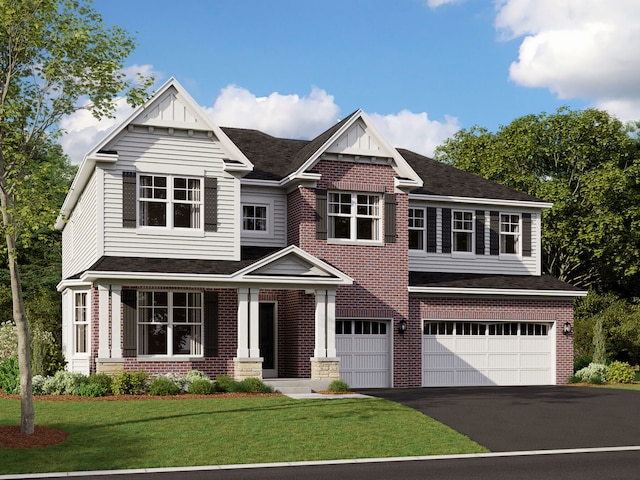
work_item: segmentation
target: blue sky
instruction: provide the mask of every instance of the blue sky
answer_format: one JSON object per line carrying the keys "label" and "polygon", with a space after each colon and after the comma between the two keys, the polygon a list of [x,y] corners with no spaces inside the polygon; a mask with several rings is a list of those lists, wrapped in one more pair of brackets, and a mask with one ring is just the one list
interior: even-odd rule
{"label": "blue sky", "polygon": [[[478,125],[494,130],[528,113],[553,112],[564,104],[576,109],[592,106],[607,109],[624,120],[640,119],[640,53],[640,2],[634,0],[183,0],[93,0],[106,23],[121,25],[135,36],[139,46],[129,58],[127,70],[154,73],[158,86],[174,76],[219,125],[261,129],[274,135],[310,139],[359,107],[365,111],[393,144],[431,155],[435,146],[460,129]],[[69,134],[61,142],[76,164],[90,147],[98,141],[112,122],[97,123],[81,112],[63,123]],[[119,108],[117,121],[126,116],[126,108]]]}

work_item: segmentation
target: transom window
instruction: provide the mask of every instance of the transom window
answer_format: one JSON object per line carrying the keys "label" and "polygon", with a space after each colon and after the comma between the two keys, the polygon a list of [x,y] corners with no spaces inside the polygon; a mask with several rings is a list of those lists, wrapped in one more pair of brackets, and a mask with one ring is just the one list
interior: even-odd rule
{"label": "transom window", "polygon": [[89,343],[89,324],[87,298],[89,296],[84,292],[74,294],[74,315],[73,319],[74,329],[74,353],[88,353]]}
{"label": "transom window", "polygon": [[520,214],[501,214],[500,219],[500,253],[505,254],[518,254],[520,251]]}
{"label": "transom window", "polygon": [[243,205],[243,230],[247,231],[262,232],[267,232],[267,206],[255,205]]}
{"label": "transom window", "polygon": [[139,175],[139,226],[200,229],[202,224],[202,210],[201,179],[188,177],[177,177],[154,175]]}
{"label": "transom window", "polygon": [[549,325],[545,323],[521,322],[501,322],[497,323],[477,322],[460,322],[452,321],[444,322],[424,321],[423,330],[424,335],[428,335],[487,336],[547,336],[549,333]]}
{"label": "transom window", "polygon": [[203,315],[202,294],[197,292],[138,291],[137,300],[138,330],[138,355],[183,355],[198,356],[202,354],[202,331]]}
{"label": "transom window", "polygon": [[420,250],[424,250],[425,211],[425,209],[421,208],[409,208],[409,249]]}
{"label": "transom window", "polygon": [[336,334],[345,334],[368,335],[387,335],[387,322],[374,320],[336,320]]}
{"label": "transom window", "polygon": [[473,247],[472,239],[473,237],[473,212],[469,211],[452,211],[453,218],[452,233],[452,247],[454,252],[473,252]]}
{"label": "transom window", "polygon": [[380,211],[381,196],[376,194],[352,193],[343,193],[331,192],[329,196],[328,208],[329,228],[329,237],[333,239],[378,241],[380,237],[381,216]]}

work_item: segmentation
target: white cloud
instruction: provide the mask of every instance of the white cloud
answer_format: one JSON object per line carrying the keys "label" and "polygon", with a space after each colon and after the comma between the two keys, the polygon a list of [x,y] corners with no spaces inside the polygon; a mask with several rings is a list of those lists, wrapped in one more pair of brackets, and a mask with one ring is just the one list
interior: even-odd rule
{"label": "white cloud", "polygon": [[383,115],[372,113],[370,117],[382,134],[393,146],[405,148],[424,155],[432,156],[435,148],[448,138],[454,135],[461,127],[457,118],[446,116],[444,122],[429,119],[427,113],[413,113],[407,110],[403,110],[397,114]]}
{"label": "white cloud", "polygon": [[[612,113],[628,112],[630,108],[636,108],[640,99],[640,49],[636,48],[640,41],[640,3],[636,0],[617,0],[610,2],[599,0],[497,0],[496,27],[509,39],[522,38],[518,60],[511,64],[509,74],[511,79],[522,86],[545,88],[562,98],[580,98],[592,101],[594,105],[608,105]],[[640,118],[640,110],[635,110],[635,117]]]}
{"label": "white cloud", "polygon": [[436,8],[446,4],[450,4],[459,3],[463,0],[427,0],[427,5],[431,8]]}
{"label": "white cloud", "polygon": [[231,84],[223,89],[212,107],[205,110],[215,124],[222,126],[248,128],[256,129],[275,136],[290,138],[312,138],[323,131],[337,121],[340,108],[334,103],[334,97],[328,94],[324,90],[314,87],[308,96],[300,96],[296,94],[284,95],[275,92],[266,97],[257,97],[246,89]]}

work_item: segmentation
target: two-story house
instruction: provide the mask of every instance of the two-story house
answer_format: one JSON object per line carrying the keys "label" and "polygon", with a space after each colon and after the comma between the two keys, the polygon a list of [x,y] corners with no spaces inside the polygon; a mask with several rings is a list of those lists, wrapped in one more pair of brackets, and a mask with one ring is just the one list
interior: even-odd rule
{"label": "two-story house", "polygon": [[356,111],[311,141],[276,138],[259,131],[215,126],[177,81],[171,79],[147,102],[84,157],[56,224],[63,234],[63,274],[59,289],[63,297],[63,347],[69,370],[87,373],[142,369],[150,373],[203,371],[212,376],[303,378],[329,380],[341,377],[354,387],[556,384],[565,382],[572,372],[573,349],[571,331],[574,298],[584,293],[541,272],[541,213],[548,203],[408,151],[391,147],[363,112]]}

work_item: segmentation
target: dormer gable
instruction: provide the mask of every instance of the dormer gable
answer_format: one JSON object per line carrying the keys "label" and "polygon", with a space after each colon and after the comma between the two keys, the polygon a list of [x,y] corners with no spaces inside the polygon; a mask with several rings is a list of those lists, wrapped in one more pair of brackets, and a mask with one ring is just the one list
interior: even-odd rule
{"label": "dormer gable", "polygon": [[392,157],[392,152],[387,151],[383,148],[364,123],[362,119],[358,119],[355,123],[329,146],[326,150],[326,152],[359,156]]}
{"label": "dormer gable", "polygon": [[173,85],[165,91],[151,104],[129,123],[140,125],[166,127],[200,129],[210,130],[210,122],[202,114],[200,108],[194,108]]}

